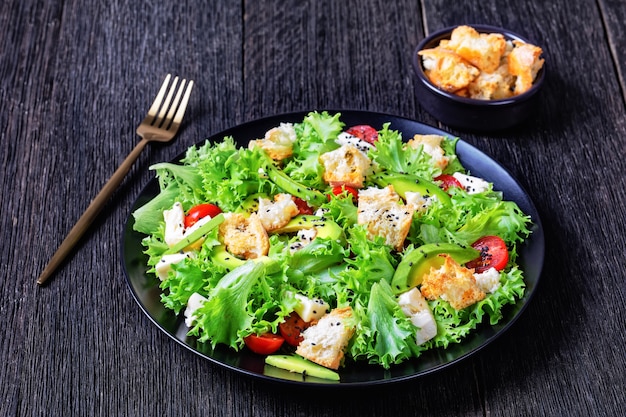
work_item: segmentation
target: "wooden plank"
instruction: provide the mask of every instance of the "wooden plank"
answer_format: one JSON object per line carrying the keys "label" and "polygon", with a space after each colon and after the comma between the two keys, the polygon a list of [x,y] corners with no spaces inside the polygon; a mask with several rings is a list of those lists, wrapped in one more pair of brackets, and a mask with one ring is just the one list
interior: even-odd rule
{"label": "wooden plank", "polygon": [[[264,115],[309,109],[349,108],[385,112],[414,117],[416,111],[412,87],[411,54],[417,43],[417,37],[420,32],[420,11],[418,2],[401,1],[391,4],[382,0],[375,0],[357,7],[345,2],[328,1],[312,2],[289,2],[277,8],[266,2],[246,2],[244,52],[246,112],[248,119]],[[275,24],[286,21],[293,22],[287,25]],[[415,15],[415,20],[403,18]]]}
{"label": "wooden plank", "polygon": [[626,102],[626,55],[624,52],[626,49],[626,31],[623,24],[626,20],[626,7],[622,1],[616,0],[604,0],[598,2],[601,17],[606,29],[608,42],[610,47],[613,60],[621,88],[622,95]]}
{"label": "wooden plank", "polygon": [[[595,2],[536,2],[506,12],[490,3],[479,2],[450,11],[449,2],[438,1],[425,4],[429,30],[462,23],[483,23],[508,28],[525,36],[544,48],[548,72],[543,99],[535,115],[526,125],[508,132],[485,135],[458,132],[503,163],[524,185],[538,206],[547,236],[547,260],[539,290],[529,309],[508,333],[481,354],[478,377],[483,387],[486,414],[505,415],[512,413],[523,415],[616,415],[621,408],[615,400],[624,389],[623,363],[612,350],[602,349],[599,345],[623,343],[624,318],[612,313],[624,303],[624,292],[608,290],[623,287],[621,273],[614,269],[620,262],[619,250],[608,249],[601,242],[607,238],[623,248],[625,224],[624,216],[612,209],[624,196],[623,153],[613,151],[624,146],[624,104],[619,84],[614,76],[613,58],[604,38],[606,34]],[[612,178],[611,185],[602,185],[601,177]],[[583,386],[588,388],[583,396],[578,389]],[[600,223],[603,232],[597,234]],[[599,62],[607,63],[602,69]]]}
{"label": "wooden plank", "polygon": [[[241,31],[222,36],[241,24],[241,5],[224,3],[209,13],[194,13],[195,2],[158,2],[150,5],[129,1],[91,3],[77,2],[15,2],[13,15],[1,15],[15,23],[3,25],[2,40],[15,40],[15,67],[4,64],[3,88],[14,101],[9,104],[10,124],[2,135],[11,145],[1,154],[7,174],[2,176],[3,194],[15,196],[2,204],[2,231],[10,235],[11,254],[5,269],[19,274],[2,291],[3,318],[10,317],[12,338],[3,338],[3,358],[13,357],[10,367],[2,366],[2,389],[1,415],[172,415],[182,394],[194,386],[193,406],[202,408],[199,398],[206,387],[191,380],[203,381],[211,374],[226,382],[236,377],[203,361],[165,337],[142,313],[128,290],[119,259],[121,228],[140,189],[154,175],[147,170],[152,163],[169,160],[192,144],[236,121],[241,111]],[[129,177],[69,259],[44,289],[33,285],[38,272],[91,199],[138,140],[134,129],[144,116],[167,71],[197,80],[185,127],[175,143],[169,146],[150,146],[141,157]],[[224,391],[216,389],[206,399],[214,404]],[[162,384],[166,400],[153,393]],[[38,253],[36,261],[23,254]]]}

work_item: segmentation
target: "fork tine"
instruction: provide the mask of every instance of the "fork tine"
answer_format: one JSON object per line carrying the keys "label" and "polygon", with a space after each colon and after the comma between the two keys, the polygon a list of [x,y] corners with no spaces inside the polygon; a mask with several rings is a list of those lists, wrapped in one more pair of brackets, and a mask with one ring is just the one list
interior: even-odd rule
{"label": "fork tine", "polygon": [[[193,87],[193,80],[190,80],[187,86],[185,93],[172,122],[171,129],[176,132],[181,123],[190,97],[191,91]],[[180,91],[182,92],[182,86]]]}
{"label": "fork tine", "polygon": [[176,88],[179,78],[177,75],[174,79],[167,95],[161,106],[161,109],[157,117],[154,122],[154,125],[158,127],[162,124],[163,120],[167,111],[170,106],[171,100]]}
{"label": "fork tine", "polygon": [[171,78],[171,74],[167,74],[167,75],[147,114],[146,119],[144,122],[151,123],[157,115],[157,113],[160,107],[164,97],[167,90],[167,87]]}
{"label": "fork tine", "polygon": [[164,128],[168,128],[170,123],[173,119],[179,104],[181,97],[183,93],[186,82],[187,80],[183,79],[178,89],[175,97],[171,105],[163,126]]}

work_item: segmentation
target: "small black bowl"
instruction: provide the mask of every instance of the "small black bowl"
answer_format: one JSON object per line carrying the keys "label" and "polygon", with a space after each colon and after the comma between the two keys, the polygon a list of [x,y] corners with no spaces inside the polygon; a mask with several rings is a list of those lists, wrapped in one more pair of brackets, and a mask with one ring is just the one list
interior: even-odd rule
{"label": "small black bowl", "polygon": [[[544,82],[546,70],[545,63],[538,73],[532,87],[526,92],[510,98],[497,100],[483,100],[461,97],[443,90],[432,83],[426,75],[418,51],[438,46],[440,41],[444,39],[450,39],[451,33],[457,26],[453,26],[435,32],[422,40],[418,45],[413,54],[413,65],[417,80],[415,89],[418,101],[424,109],[444,124],[461,129],[476,131],[492,131],[503,130],[519,124],[528,118],[537,106],[540,91]],[[507,40],[517,40],[527,43],[532,43],[521,36],[508,30],[488,25],[469,25],[480,33],[502,33]]]}

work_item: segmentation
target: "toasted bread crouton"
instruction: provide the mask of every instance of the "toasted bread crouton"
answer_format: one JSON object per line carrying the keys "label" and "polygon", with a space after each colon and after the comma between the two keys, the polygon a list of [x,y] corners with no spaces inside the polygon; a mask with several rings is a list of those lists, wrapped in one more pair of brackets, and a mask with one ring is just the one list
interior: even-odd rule
{"label": "toasted bread crouton", "polygon": [[468,88],[469,97],[474,99],[487,100],[496,100],[510,98],[513,94],[513,90],[515,79],[508,71],[508,63],[506,62],[499,66],[493,73],[481,72],[479,76],[471,82]]}
{"label": "toasted bread crouton", "polygon": [[278,127],[272,128],[265,133],[264,139],[251,140],[249,143],[249,148],[251,149],[258,146],[266,152],[271,159],[278,161],[288,158],[293,154],[293,145],[297,139],[296,133],[292,123],[281,123]]}
{"label": "toasted bread crouton", "polygon": [[259,198],[259,207],[257,213],[260,220],[264,228],[268,232],[278,229],[289,223],[289,221],[299,213],[298,207],[290,194],[278,194],[274,196],[274,201],[264,198]]}
{"label": "toasted bread crouton", "polygon": [[482,71],[488,72],[492,72],[496,70],[500,64],[500,60],[506,49],[506,41],[503,35],[498,33],[480,33],[473,28],[468,26],[459,26],[452,31],[450,41],[446,43],[446,47],[454,51],[460,56]]}
{"label": "toasted bread crouton", "polygon": [[411,225],[415,206],[401,204],[399,195],[394,191],[393,187],[390,185],[382,189],[371,187],[359,192],[359,197],[357,209],[357,223],[366,226],[369,239],[379,235],[384,238],[386,244],[391,246],[398,251],[402,250]]}
{"label": "toasted bread crouton", "polygon": [[444,90],[452,93],[465,88],[480,74],[479,70],[453,51],[441,48],[434,48],[422,50],[417,53],[423,57],[423,63],[426,75],[432,83]]}
{"label": "toasted bread crouton", "polygon": [[339,148],[321,155],[320,159],[324,167],[324,172],[323,177],[324,181],[332,186],[345,185],[357,188],[362,188],[365,177],[372,163],[366,155],[353,145],[344,145]]}
{"label": "toasted bread crouton", "polygon": [[537,46],[517,41],[514,41],[515,46],[508,56],[508,69],[511,74],[516,77],[514,93],[516,95],[524,93],[530,89],[535,79],[538,72],[543,65],[544,59],[539,58],[543,51]]}
{"label": "toasted bread crouton", "polygon": [[417,149],[419,146],[423,146],[423,151],[432,157],[435,166],[443,170],[447,165],[449,161],[449,158],[445,156],[444,149],[440,146],[445,137],[438,135],[426,135],[416,134],[412,139],[407,142],[407,146]]}
{"label": "toasted bread crouton", "polygon": [[345,355],[344,351],[354,333],[355,329],[351,319],[353,312],[351,307],[346,307],[342,308],[337,308],[325,315],[314,325],[308,328],[302,333],[303,339],[296,349],[296,353],[309,360],[325,367],[332,369],[338,369]]}
{"label": "toasted bread crouton", "polygon": [[442,254],[445,260],[443,265],[439,269],[431,268],[430,272],[423,277],[421,292],[426,299],[433,300],[439,298],[449,302],[451,306],[457,310],[465,308],[485,298],[486,294],[480,288],[477,284],[472,270],[461,266],[448,255]]}
{"label": "toasted bread crouton", "polygon": [[219,227],[219,233],[223,240],[227,251],[238,257],[245,259],[255,259],[267,255],[270,246],[268,235],[257,214],[253,213],[248,217],[238,213],[224,213],[225,220]]}

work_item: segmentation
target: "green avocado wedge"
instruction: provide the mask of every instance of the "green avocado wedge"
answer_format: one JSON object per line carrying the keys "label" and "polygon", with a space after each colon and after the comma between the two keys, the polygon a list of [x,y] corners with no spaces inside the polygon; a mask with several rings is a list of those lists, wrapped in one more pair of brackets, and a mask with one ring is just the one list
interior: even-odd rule
{"label": "green avocado wedge", "polygon": [[317,232],[317,237],[324,238],[328,238],[334,240],[342,239],[344,236],[344,231],[337,223],[327,218],[313,215],[297,215],[284,226],[273,231],[274,234],[295,233],[301,230],[316,228]]}
{"label": "green avocado wedge", "polygon": [[179,242],[168,249],[164,254],[171,254],[179,252],[183,250],[188,246],[194,243],[202,238],[212,230],[220,225],[225,220],[224,215],[220,213],[194,231]]}
{"label": "green avocado wedge", "polygon": [[236,212],[241,213],[245,215],[249,215],[258,211],[259,207],[259,198],[270,198],[266,194],[260,193],[256,193],[249,196],[244,200],[236,211]]}
{"label": "green avocado wedge", "polygon": [[432,267],[437,268],[443,265],[444,258],[437,255],[446,254],[460,264],[463,264],[476,258],[480,255],[479,251],[470,247],[462,247],[458,245],[450,243],[433,243],[431,244],[426,244],[416,248],[406,255],[398,265],[392,279],[392,288],[395,294],[402,293],[421,284],[424,275],[428,273]]}
{"label": "green avocado wedge", "polygon": [[313,207],[318,207],[327,201],[327,197],[317,190],[304,186],[291,178],[281,170],[275,167],[273,164],[269,163],[265,169],[270,180],[276,184],[282,190],[303,200]]}
{"label": "green avocado wedge", "polygon": [[412,175],[403,175],[399,174],[382,172],[372,176],[371,180],[379,186],[384,187],[388,185],[392,185],[396,193],[406,200],[406,192],[417,192],[424,196],[436,196],[439,201],[445,205],[450,205],[451,201],[450,196],[437,185],[431,181]]}
{"label": "green avocado wedge", "polygon": [[226,250],[225,246],[222,244],[213,247],[209,256],[212,262],[223,267],[228,270],[232,270],[244,264],[245,260],[238,258]]}
{"label": "green avocado wedge", "polygon": [[335,381],[339,381],[340,377],[338,373],[301,357],[296,355],[285,355],[277,354],[267,356],[265,360],[266,364],[293,372],[300,373],[304,375]]}

